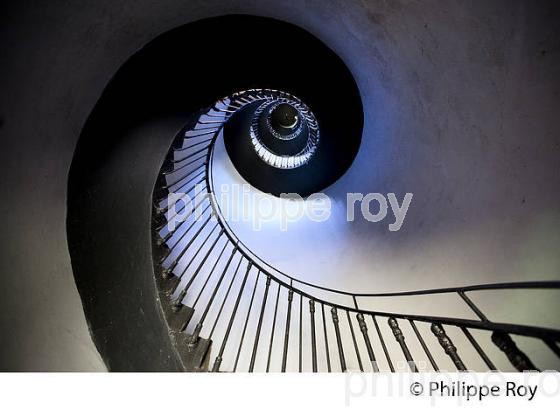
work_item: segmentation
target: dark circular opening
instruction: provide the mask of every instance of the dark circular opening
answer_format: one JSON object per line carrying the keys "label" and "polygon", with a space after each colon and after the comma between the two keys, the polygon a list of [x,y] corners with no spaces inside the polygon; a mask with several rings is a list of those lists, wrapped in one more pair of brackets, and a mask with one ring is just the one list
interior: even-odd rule
{"label": "dark circular opening", "polygon": [[[229,120],[224,129],[224,138],[227,152],[235,168],[247,182],[263,192],[278,196],[283,193],[294,193],[304,196],[323,190],[341,177],[351,165],[360,147],[363,124],[363,109],[358,88],[351,73],[342,60],[327,46],[307,31],[288,23],[271,20],[269,24],[262,25],[260,34],[268,40],[265,48],[252,47],[250,62],[260,62],[251,68],[253,77],[252,87],[235,90],[270,89],[287,93],[305,104],[305,110],[299,110],[298,106],[280,98],[277,105],[264,112],[263,121],[268,121],[269,130],[261,126],[260,141],[271,153],[260,154],[252,142],[251,125],[260,104],[250,104],[241,109]],[[309,140],[307,136],[315,132],[319,135],[318,143],[313,142],[313,155],[296,167],[283,167],[303,153]],[[279,59],[273,51],[283,47],[287,43],[300,45],[292,51],[291,59]],[[309,129],[306,118],[309,112],[314,118],[317,129]],[[236,32],[236,38],[243,37],[245,26]],[[254,38],[254,30],[246,34]]]}
{"label": "dark circular opening", "polygon": [[294,107],[289,104],[285,103],[281,103],[276,106],[272,111],[270,115],[270,121],[271,125],[275,130],[279,132],[287,130],[294,130],[299,122],[299,118],[298,111]]}

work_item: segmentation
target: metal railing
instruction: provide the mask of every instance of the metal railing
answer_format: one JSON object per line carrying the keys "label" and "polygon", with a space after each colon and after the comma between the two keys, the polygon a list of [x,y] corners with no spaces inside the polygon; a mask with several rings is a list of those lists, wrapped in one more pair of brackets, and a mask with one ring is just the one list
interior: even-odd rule
{"label": "metal railing", "polygon": [[[262,260],[237,238],[225,219],[214,195],[212,168],[214,145],[224,125],[233,114],[249,104],[293,97],[286,93],[272,90],[250,90],[238,93],[219,101],[188,124],[175,141],[163,166],[154,193],[154,262],[162,307],[178,349],[188,370],[235,371],[359,371],[400,370],[405,366],[409,371],[451,369],[462,371],[474,368],[481,370],[540,370],[519,345],[528,346],[542,357],[548,369],[556,369],[552,361],[559,357],[560,329],[491,320],[471,297],[473,293],[491,291],[494,295],[517,289],[560,289],[560,281],[505,283],[387,293],[356,293],[319,286],[299,279],[280,271]],[[368,301],[427,296],[452,295],[472,312],[472,317],[416,314],[412,312],[369,309]],[[190,198],[194,204],[171,231],[168,226],[179,214],[169,212],[172,205],[166,197],[171,193]],[[525,342],[527,338],[540,344],[536,347]]]}

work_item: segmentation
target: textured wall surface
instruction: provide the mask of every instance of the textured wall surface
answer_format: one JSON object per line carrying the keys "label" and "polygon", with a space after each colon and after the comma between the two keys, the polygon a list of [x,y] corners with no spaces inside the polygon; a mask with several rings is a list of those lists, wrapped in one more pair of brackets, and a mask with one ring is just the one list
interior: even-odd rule
{"label": "textured wall surface", "polygon": [[[353,72],[362,94],[366,119],[363,150],[349,173],[330,191],[335,197],[345,191],[414,192],[416,197],[401,235],[371,230],[365,225],[352,226],[350,236],[363,239],[362,244],[375,244],[376,271],[411,272],[435,278],[443,272],[459,275],[477,271],[464,282],[483,280],[489,274],[502,280],[526,278],[525,272],[538,272],[536,279],[558,278],[560,231],[559,127],[557,117],[560,97],[559,14],[557,2],[497,1],[451,2],[381,1],[217,1],[100,0],[80,2],[59,1],[5,2],[0,7],[0,135],[2,140],[0,194],[3,219],[0,259],[1,284],[0,299],[0,370],[104,370],[103,364],[89,336],[70,265],[65,228],[67,175],[76,143],[85,120],[114,72],[139,48],[162,32],[200,18],[229,13],[246,13],[279,18],[304,27],[335,50]],[[336,257],[354,259],[372,251],[363,247],[352,253],[341,253]],[[435,259],[440,270],[432,274]]]}

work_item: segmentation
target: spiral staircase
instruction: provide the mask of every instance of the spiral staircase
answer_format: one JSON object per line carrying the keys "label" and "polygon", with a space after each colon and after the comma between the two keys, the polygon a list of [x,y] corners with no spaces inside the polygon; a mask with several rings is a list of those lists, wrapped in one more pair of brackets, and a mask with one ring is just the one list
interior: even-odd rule
{"label": "spiral staircase", "polygon": [[[163,163],[153,193],[152,236],[154,270],[159,299],[173,345],[179,353],[184,371],[261,372],[310,371],[314,372],[377,371],[503,370],[532,371],[552,369],[559,355],[560,329],[529,324],[492,320],[496,313],[479,307],[472,295],[483,293],[499,299],[513,290],[525,292],[540,290],[558,292],[560,281],[501,283],[384,293],[355,293],[314,284],[278,270],[253,253],[236,235],[220,207],[213,176],[214,151],[217,141],[240,128],[227,129],[229,123],[240,120],[246,122],[251,131],[233,140],[236,144],[252,144],[255,153],[266,151],[260,144],[265,138],[265,125],[259,123],[260,114],[268,107],[291,103],[307,128],[302,135],[312,143],[299,147],[305,155],[279,156],[269,153],[260,158],[262,163],[281,170],[304,165],[312,156],[315,145],[321,143],[319,136],[320,126],[306,107],[290,93],[267,89],[252,89],[231,94],[193,116],[175,138]],[[413,303],[401,310],[396,300],[427,297],[440,313],[426,316],[415,312]],[[521,339],[539,345],[540,363],[550,363],[546,369],[540,369],[518,343]],[[452,315],[451,304],[462,304],[468,310],[462,315]],[[372,302],[380,303],[385,309],[371,309]],[[303,192],[309,193],[308,187],[300,187]]]}
{"label": "spiral staircase", "polygon": [[[497,119],[487,110],[502,94],[480,96],[476,88],[492,73],[459,54],[467,69],[485,73],[483,77],[464,77],[467,86],[450,80],[462,74],[463,64],[449,64],[443,51],[434,67],[423,53],[409,61],[407,53],[418,45],[403,30],[398,41],[411,46],[393,50],[390,37],[377,37],[380,55],[357,52],[349,36],[338,42],[326,35],[321,37],[344,56],[344,60],[310,32],[281,20],[245,15],[230,15],[194,21],[163,33],[135,52],[109,82],[84,125],[72,157],[68,178],[66,233],[72,269],[92,338],[109,371],[305,372],[378,371],[515,371],[560,369],[557,272],[554,245],[554,193],[550,193],[541,208],[531,196],[553,179],[553,152],[543,124],[542,139],[529,142],[520,131],[500,140],[498,127],[515,125],[520,115]],[[282,193],[296,193],[303,197],[325,191],[337,201],[348,192],[391,192],[400,188],[415,194],[403,232],[395,233],[368,222],[349,224],[340,213],[324,224],[312,226],[295,222],[292,232],[254,231],[230,219],[220,190],[223,185],[244,183],[278,202]],[[543,219],[547,227],[534,233],[540,219],[520,219],[520,213]],[[487,144],[471,122],[496,138]],[[513,113],[532,111],[514,101]],[[452,98],[462,94],[467,101],[460,104]],[[449,78],[439,76],[439,69],[447,70]]]}

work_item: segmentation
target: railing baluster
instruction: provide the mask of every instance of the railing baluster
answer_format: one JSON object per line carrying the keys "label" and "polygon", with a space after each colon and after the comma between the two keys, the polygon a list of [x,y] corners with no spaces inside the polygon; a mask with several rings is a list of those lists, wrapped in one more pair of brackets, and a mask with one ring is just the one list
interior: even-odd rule
{"label": "railing baluster", "polygon": [[[204,180],[202,179],[192,185],[186,192],[181,192],[194,181],[202,177],[203,178],[204,170],[203,169],[191,178],[185,182],[179,187],[173,190],[175,194],[181,194],[176,200],[181,199],[188,195],[188,194],[195,186]],[[187,173],[187,174],[177,181],[166,187],[169,191],[172,191],[171,187],[182,181],[187,177],[191,175],[191,173]],[[163,209],[168,209],[170,205],[168,205]],[[201,165],[206,166],[206,162]]]}
{"label": "railing baluster", "polygon": [[[211,125],[213,126],[205,127],[195,127],[195,128],[188,131],[186,132],[204,131],[215,132],[221,129],[221,127],[216,125]],[[194,135],[190,134],[192,135],[185,136],[191,138],[189,137],[194,137],[202,135],[200,134]],[[200,119],[198,122],[197,120],[197,125],[200,124],[202,124],[202,122]]]}
{"label": "railing baluster", "polygon": [[[194,309],[198,303],[208,284],[213,275],[215,270],[225,251],[227,247],[229,242],[225,241],[224,245],[213,265],[210,269],[205,281],[198,294],[192,306],[190,306]],[[207,304],[206,309],[208,309],[213,300],[214,295],[213,293],[210,300]],[[218,283],[218,287],[223,277],[225,271],[223,271]],[[233,255],[234,249],[230,258],[230,262]],[[215,291],[217,290],[215,287]]]}
{"label": "railing baluster", "polygon": [[211,339],[218,322],[221,316],[224,307],[234,283],[238,273],[243,257],[240,257],[239,261],[232,277],[229,284],[226,292],[223,298],[218,312],[216,316],[212,327],[209,335],[209,339]]}
{"label": "railing baluster", "polygon": [[359,351],[355,334],[350,315],[348,310],[346,310],[346,314],[351,333],[352,339],[356,354],[360,370],[360,371],[364,371],[361,358]]}
{"label": "railing baluster", "polygon": [[[198,249],[195,254],[191,259],[184,269],[180,275],[177,276],[181,279],[204,246],[214,231],[214,229],[219,225],[215,225],[214,227]],[[182,305],[182,301],[186,296],[187,292],[189,288],[192,283],[194,276],[190,278],[190,279],[184,289],[180,293],[178,297],[175,301],[173,307],[175,309],[180,309],[181,303]],[[213,247],[221,236],[223,232],[223,229],[219,234],[212,246],[209,252],[213,249]],[[206,260],[207,256],[205,256],[202,264]],[[176,285],[179,286],[180,282],[179,280]]]}
{"label": "railing baluster", "polygon": [[379,370],[371,343],[368,333],[368,329],[363,315],[362,313],[357,313],[356,317],[358,321],[361,332],[362,333],[368,354],[368,356],[374,372],[379,372]]}
{"label": "railing baluster", "polygon": [[[176,168],[174,167],[168,170],[163,172],[163,176],[169,176],[174,174],[186,168],[191,165],[195,164],[196,162],[204,159],[206,156],[203,152],[203,155],[199,156],[184,164]],[[196,171],[205,166],[204,162],[198,165],[194,168],[189,171],[184,175],[180,177],[174,182],[165,186],[171,190],[171,187],[191,175]],[[188,156],[183,159],[188,159],[192,158],[192,156]],[[203,149],[207,149],[207,146]],[[196,176],[200,176],[200,173]]]}
{"label": "railing baluster", "polygon": [[[211,142],[211,141],[215,138],[211,137],[192,144],[186,147],[177,148],[172,151],[175,153],[185,151],[191,148],[202,144]],[[203,158],[207,155],[203,155],[199,157],[196,159],[198,160]],[[204,136],[205,135],[197,135],[196,137]],[[210,144],[204,147],[207,148]],[[195,137],[191,137],[194,138],[196,138]]]}
{"label": "railing baluster", "polygon": [[303,327],[302,318],[302,309],[303,297],[304,296],[300,295],[299,314],[299,371],[301,374],[302,370],[302,325]]}
{"label": "railing baluster", "polygon": [[214,372],[218,372],[223,359],[223,355],[231,330],[239,305],[246,283],[248,276],[252,266],[252,262],[248,262],[247,270],[241,285],[228,325],[223,341],[218,354],[215,360],[212,370]]}
{"label": "railing baluster", "polygon": [[331,312],[336,336],[340,362],[342,372],[345,372],[347,370],[345,358],[343,348],[340,331],[339,326],[339,320],[336,307],[332,307]]}
{"label": "railing baluster", "polygon": [[[189,345],[191,348],[195,346],[199,338],[200,332],[202,329],[204,321],[207,315],[225,275],[228,269],[237,249],[233,248],[230,256],[214,289],[208,302],[207,303],[202,315],[197,324],[189,341]],[[212,275],[212,274],[226,247],[228,243],[227,241],[214,266],[211,273],[208,276],[208,280]],[[194,308],[204,288],[204,286],[192,307]],[[205,282],[205,287],[208,281]]]}
{"label": "railing baluster", "polygon": [[452,341],[446,333],[442,325],[438,323],[432,323],[431,330],[438,340],[444,351],[450,358],[456,367],[460,371],[465,371],[466,368],[460,357],[457,352],[457,349],[454,345]]}
{"label": "railing baluster", "polygon": [[491,339],[496,346],[504,353],[512,365],[519,371],[539,371],[523,351],[521,351],[511,337],[506,333],[498,331],[494,331],[492,334]]}
{"label": "railing baluster", "polygon": [[[168,161],[175,166],[176,165],[201,153],[207,152],[209,149],[210,144],[208,144],[208,145],[189,154],[181,158],[177,159],[173,158]],[[182,169],[189,165],[190,163],[186,164],[182,164],[177,166],[178,167],[174,169],[174,172]],[[195,144],[185,148],[174,150],[177,151],[184,151],[189,149],[195,146]],[[191,136],[191,138],[193,138],[203,136],[203,134],[199,134],[201,135]]]}
{"label": "railing baluster", "polygon": [[261,309],[258,323],[251,357],[249,369],[249,372],[253,372],[260,336],[262,325],[263,318],[266,306],[267,299],[270,285],[271,281],[271,277],[267,276],[264,295],[261,305]]}
{"label": "railing baluster", "polygon": [[242,333],[234,365],[233,371],[235,372],[237,368],[238,363],[242,347],[244,338],[246,331],[250,314],[254,299],[257,287],[260,277],[260,269],[257,273],[255,283],[250,301]]}
{"label": "railing baluster", "polygon": [[[162,245],[168,241],[173,235],[175,233],[182,227],[185,222],[197,209],[204,202],[204,198],[196,205],[186,218],[185,218],[176,226],[174,230],[169,230],[164,237],[157,240],[157,245]],[[174,249],[177,245],[185,236],[196,224],[197,220],[196,217],[188,227],[181,235],[170,249],[170,251]],[[200,216],[202,216],[210,207],[210,203],[201,211]]]}
{"label": "railing baluster", "polygon": [[288,302],[287,315],[285,331],[284,342],[283,355],[281,372],[285,372],[286,368],[287,360],[288,346],[289,338],[290,324],[291,314],[291,310],[293,298],[293,293],[294,293],[293,289],[289,289],[288,294]]}
{"label": "railing baluster", "polygon": [[[173,158],[169,160],[169,162],[175,165],[180,163],[197,155],[204,152],[204,151],[208,151],[208,146],[206,146],[185,156],[181,158],[177,159],[174,156]],[[179,152],[187,150],[195,146],[195,144],[193,144],[188,146],[189,147],[175,149],[174,152],[179,151]],[[203,134],[197,134],[199,135],[194,135],[188,136],[191,138],[195,138],[200,137],[205,135]],[[178,170],[184,167],[184,163],[183,165],[179,165],[179,167],[175,169]]]}
{"label": "railing baluster", "polygon": [[321,303],[321,308],[323,327],[325,344],[327,367],[328,372],[331,372],[331,368],[330,357],[328,340],[326,323],[325,316],[324,305],[325,304]]}
{"label": "railing baluster", "polygon": [[[215,246],[222,236],[224,231],[220,229],[220,232],[215,239],[199,264],[197,268],[187,283],[184,290],[186,293],[202,269],[202,268],[208,259],[210,255],[213,251]],[[185,268],[185,272],[186,272],[191,263]],[[190,262],[194,261],[195,256]],[[203,244],[199,250],[205,245]],[[227,242],[226,245],[227,247]]]}
{"label": "railing baluster", "polygon": [[373,321],[376,328],[377,333],[381,343],[383,351],[388,363],[391,372],[395,372],[394,367],[387,348],[382,334],[376,319],[374,315],[371,315]]}
{"label": "railing baluster", "polygon": [[432,355],[424,341],[414,321],[410,319],[409,318],[409,322],[415,333],[420,343],[430,362],[434,370],[438,373],[439,369]]}
{"label": "railing baluster", "polygon": [[271,355],[272,351],[274,336],[276,323],[278,308],[279,300],[279,296],[281,287],[279,283],[276,298],[274,314],[270,338],[268,355],[267,362],[266,372],[268,372],[270,368]]}
{"label": "railing baluster", "polygon": [[[215,130],[211,131],[207,131],[193,135],[185,135],[184,139],[190,139],[202,136],[210,135],[214,135],[216,134]],[[197,130],[192,130],[186,132],[199,131],[199,129],[198,128]],[[178,148],[174,151],[180,150],[183,148]]]}
{"label": "railing baluster", "polygon": [[[196,239],[200,233],[212,218],[210,213],[203,224],[193,236],[189,241],[181,250],[167,269],[170,271],[173,271],[179,262],[182,257]],[[181,236],[174,245],[170,247],[168,251],[163,255],[159,261],[160,264],[163,264],[171,255],[173,251],[180,241],[182,241],[186,234],[195,226],[198,221],[196,219],[187,229]],[[219,225],[215,225],[214,229],[215,228]]]}
{"label": "railing baluster", "polygon": [[[175,199],[174,203],[180,200],[183,200],[183,198],[188,197],[189,193],[194,190],[198,186],[205,180],[205,177],[197,175],[178,189],[173,191],[176,194],[181,194],[177,198],[173,198]],[[167,202],[163,208],[157,208],[157,212],[160,214],[167,212],[171,208],[169,202]],[[197,179],[197,182],[192,183],[191,187],[186,190],[183,189],[194,180]],[[161,202],[165,201],[163,197],[160,201]],[[203,170],[201,173],[205,172]],[[169,188],[164,188],[167,190]],[[169,190],[168,193],[169,195]]]}
{"label": "railing baluster", "polygon": [[[175,181],[171,183],[168,183],[167,177],[174,172],[182,170],[184,168],[173,168],[172,164],[167,164],[170,168],[162,173],[162,179],[163,177],[162,184],[158,197],[157,208],[157,213],[162,213],[169,209],[170,205],[169,200],[169,193],[180,194],[180,197],[175,200],[183,198],[198,185],[197,184],[203,181],[203,177],[204,169],[200,170],[202,168],[206,166],[206,163],[202,163],[190,171],[180,177]],[[184,189],[191,183],[199,178],[199,182],[195,183],[187,190]],[[160,195],[166,191],[168,197],[166,202],[165,196]],[[182,182],[183,185],[176,189],[174,187]],[[185,167],[192,164],[192,162],[185,164]],[[194,172],[199,172],[193,176],[192,176]],[[189,179],[184,183],[183,182],[185,179]],[[160,206],[163,202],[165,206]],[[202,159],[200,158],[196,160]]]}
{"label": "railing baluster", "polygon": [[317,348],[316,344],[315,323],[315,309],[314,300],[310,298],[309,303],[310,310],[311,326],[311,337],[312,359],[312,371],[317,373]]}
{"label": "railing baluster", "polygon": [[[223,121],[205,120],[199,120],[198,123],[201,124],[221,124],[225,123]],[[200,117],[205,116],[210,116],[206,113],[205,113]]]}
{"label": "railing baluster", "polygon": [[[195,203],[197,202],[197,197],[202,193],[204,197],[200,200],[199,200],[197,205],[186,215],[181,214],[180,211],[183,211],[186,205],[186,201],[181,201],[184,205],[178,208],[175,208],[175,214],[170,218],[168,218],[169,207],[163,208],[164,209],[158,208],[156,210],[156,214],[159,218],[163,218],[162,222],[154,228],[158,231],[160,231],[164,228],[172,223],[176,218],[180,216],[185,218],[177,224],[174,228],[174,230],[168,231],[165,238],[163,240],[167,240],[173,233],[177,231],[190,216],[195,213],[196,209],[204,202],[208,199],[208,191],[202,189],[196,192],[192,198],[192,202]],[[196,188],[196,184],[195,186],[187,191],[187,194],[192,191],[192,189]],[[197,215],[200,217],[204,212],[204,211]],[[172,205],[176,204],[179,199],[177,199]],[[195,222],[199,219],[195,218],[193,222]]]}
{"label": "railing baluster", "polygon": [[[211,215],[210,214],[203,224],[197,231],[181,251],[175,258],[174,260],[167,269],[172,273],[180,261],[192,244],[198,237],[198,236],[206,226],[211,219]],[[217,223],[212,229],[208,236],[206,238],[203,243],[207,241],[213,232],[218,226]],[[181,279],[186,271],[186,268],[177,276]],[[202,245],[195,254],[196,257],[202,248]],[[160,262],[163,262],[170,255],[168,255]],[[188,267],[194,258],[189,262]]]}
{"label": "railing baluster", "polygon": [[473,346],[483,360],[490,370],[497,370],[497,369],[490,359],[488,357],[471,333],[470,333],[468,329],[464,327],[461,327],[461,329],[467,338]]}
{"label": "railing baluster", "polygon": [[399,344],[407,362],[410,368],[413,372],[417,372],[418,370],[405,341],[405,338],[401,329],[400,328],[396,319],[392,317],[388,318],[388,323],[391,329],[396,340]]}
{"label": "railing baluster", "polygon": [[215,112],[219,112],[219,109],[215,109],[208,111],[205,115],[209,117],[216,118],[220,118],[225,120],[228,117],[225,115],[214,115],[209,113],[213,111]]}

